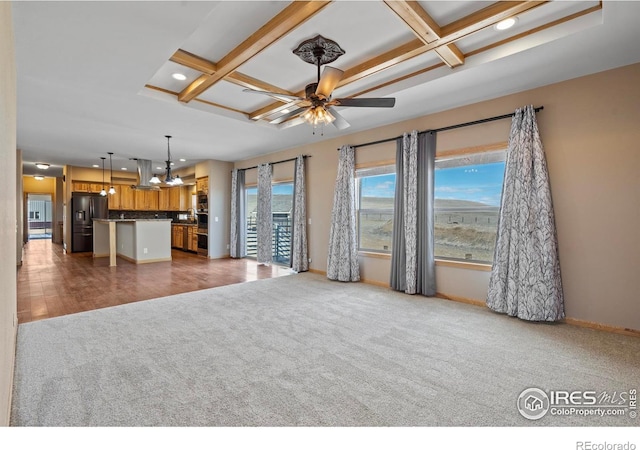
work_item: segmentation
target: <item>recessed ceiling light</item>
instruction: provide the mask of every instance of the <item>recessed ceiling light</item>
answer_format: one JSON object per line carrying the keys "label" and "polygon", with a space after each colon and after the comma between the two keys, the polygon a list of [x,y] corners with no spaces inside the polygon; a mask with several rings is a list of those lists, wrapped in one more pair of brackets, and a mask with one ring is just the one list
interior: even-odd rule
{"label": "recessed ceiling light", "polygon": [[35,178],[35,179],[39,181],[43,180],[46,177],[39,175],[37,175],[33,177]]}
{"label": "recessed ceiling light", "polygon": [[510,17],[499,22],[495,25],[495,29],[501,31],[508,29],[514,26],[517,21],[517,17]]}
{"label": "recessed ceiling light", "polygon": [[286,114],[290,112],[290,110],[286,108],[281,111],[280,112],[284,114]]}
{"label": "recessed ceiling light", "polygon": [[124,171],[125,171],[129,170],[128,169],[124,167],[122,168],[120,169]]}
{"label": "recessed ceiling light", "polygon": [[172,77],[177,80],[182,81],[186,80],[187,78],[184,74],[180,73],[175,73],[171,75],[173,76]]}
{"label": "recessed ceiling light", "polygon": [[92,167],[97,168],[101,167],[100,166],[96,164],[93,164]]}
{"label": "recessed ceiling light", "polygon": [[178,160],[181,162],[186,162],[186,159],[182,158]]}
{"label": "recessed ceiling light", "polygon": [[156,167],[157,170],[163,170],[163,168],[161,167]]}
{"label": "recessed ceiling light", "polygon": [[45,163],[37,163],[35,164],[37,168],[45,170],[49,168],[50,166],[49,164]]}

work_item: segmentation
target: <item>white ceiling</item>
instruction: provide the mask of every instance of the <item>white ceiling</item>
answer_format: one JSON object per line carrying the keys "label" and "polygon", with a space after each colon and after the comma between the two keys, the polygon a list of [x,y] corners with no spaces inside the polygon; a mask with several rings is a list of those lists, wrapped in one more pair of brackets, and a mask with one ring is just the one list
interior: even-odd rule
{"label": "white ceiling", "polygon": [[[605,1],[602,9],[466,58],[465,63],[453,69],[444,66],[397,82],[400,77],[441,62],[432,51],[337,89],[334,97],[346,97],[369,89],[362,97],[395,96],[397,105],[392,109],[340,108],[340,112],[352,126],[341,132],[331,126],[313,136],[308,124],[284,128],[250,120],[246,114],[274,102],[269,97],[241,92],[243,88],[223,80],[198,98],[226,106],[222,109],[200,102],[179,103],[175,96],[144,87],[150,85],[178,93],[201,74],[168,60],[180,48],[216,63],[287,6],[289,2],[271,1],[171,2],[13,1],[18,88],[18,146],[23,152],[24,174],[36,174],[35,161],[53,164],[48,174],[58,174],[64,164],[91,167],[109,152],[114,152],[114,170],[124,167],[135,171],[134,158],[152,159],[157,166],[166,158],[166,134],[174,135],[170,146],[174,159],[187,158],[187,165],[206,159],[235,161],[416,117],[640,61],[639,1]],[[239,72],[295,93],[316,80],[316,68],[300,60],[292,51],[302,41],[320,34],[336,41],[347,53],[329,65],[345,70],[414,39],[415,35],[384,3],[375,1],[336,1],[323,10],[238,68]],[[455,43],[465,55],[497,41],[598,4],[593,1],[559,1],[520,15],[516,27],[501,35],[491,26]],[[418,2],[441,27],[473,13],[493,2],[441,2],[422,1]],[[178,70],[188,76],[187,82],[177,82],[169,76]]]}

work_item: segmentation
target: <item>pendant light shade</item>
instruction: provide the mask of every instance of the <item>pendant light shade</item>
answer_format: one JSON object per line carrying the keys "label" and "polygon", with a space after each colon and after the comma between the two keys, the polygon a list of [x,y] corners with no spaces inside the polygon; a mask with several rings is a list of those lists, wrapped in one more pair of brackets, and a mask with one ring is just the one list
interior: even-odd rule
{"label": "pendant light shade", "polygon": [[113,153],[112,152],[108,152],[110,161],[110,188],[108,192],[111,196],[112,195],[116,193],[116,191],[113,185],[113,181],[112,162],[112,157]]}
{"label": "pendant light shade", "polygon": [[100,192],[101,197],[102,196],[106,196],[107,194],[106,190],[105,189],[104,175],[105,167],[105,161],[106,157],[102,157],[100,158],[102,161],[102,188]]}

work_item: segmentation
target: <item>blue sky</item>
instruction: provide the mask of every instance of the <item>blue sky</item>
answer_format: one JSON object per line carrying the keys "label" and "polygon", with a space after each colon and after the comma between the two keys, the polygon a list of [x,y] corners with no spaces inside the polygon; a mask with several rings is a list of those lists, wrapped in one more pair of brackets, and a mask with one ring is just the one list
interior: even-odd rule
{"label": "blue sky", "polygon": [[[504,162],[440,169],[437,168],[435,178],[435,197],[441,199],[454,199],[474,201],[494,206],[499,206],[504,172]],[[362,178],[362,195],[373,197],[393,197],[395,188],[395,174]]]}

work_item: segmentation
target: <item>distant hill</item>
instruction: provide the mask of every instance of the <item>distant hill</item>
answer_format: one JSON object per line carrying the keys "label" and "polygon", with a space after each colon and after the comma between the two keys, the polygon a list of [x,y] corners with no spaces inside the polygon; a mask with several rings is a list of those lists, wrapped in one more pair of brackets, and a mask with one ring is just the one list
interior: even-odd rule
{"label": "distant hill", "polygon": [[[464,200],[448,199],[443,199],[435,198],[435,208],[477,208],[481,207],[484,208],[494,206],[492,205],[488,205],[484,203]],[[362,203],[361,207],[364,209],[389,209],[393,208],[393,198],[385,197],[368,197],[362,199]]]}
{"label": "distant hill", "polygon": [[484,203],[464,200],[450,199],[443,199],[435,198],[435,208],[452,208],[461,207],[465,208],[474,207],[480,207],[495,206],[493,205],[489,205]]}

